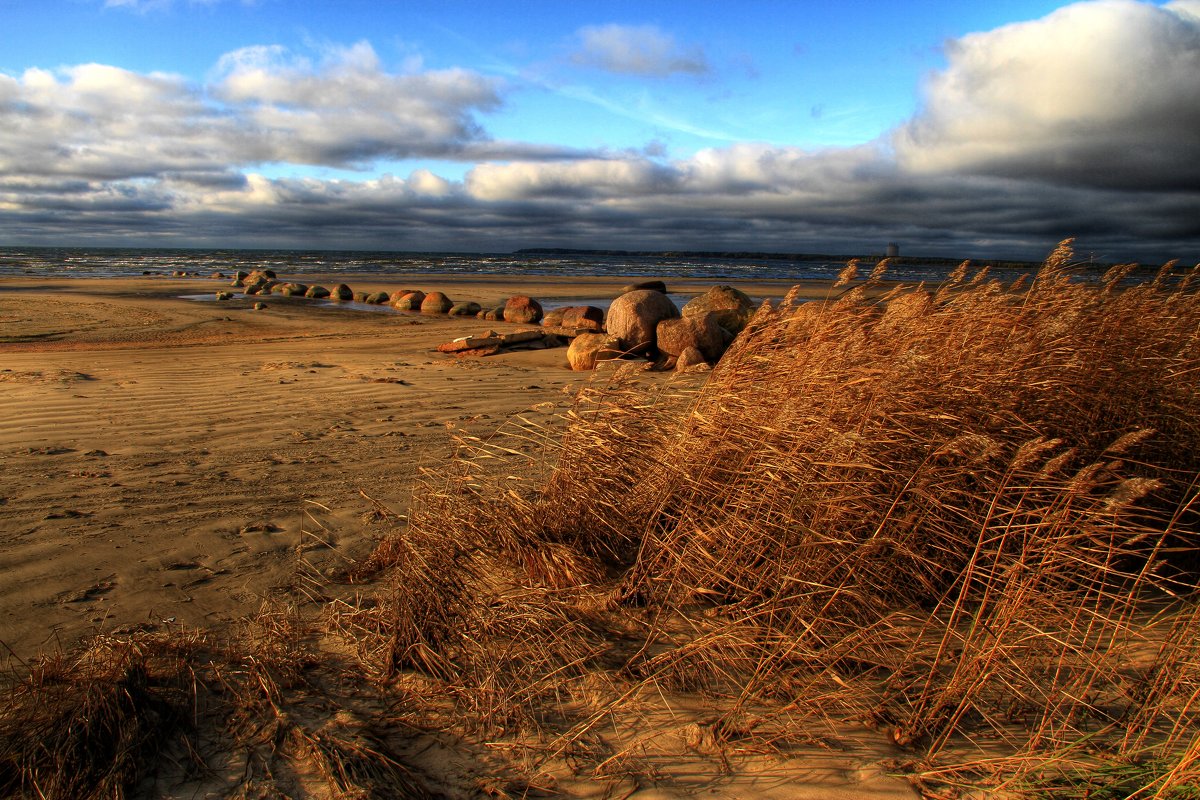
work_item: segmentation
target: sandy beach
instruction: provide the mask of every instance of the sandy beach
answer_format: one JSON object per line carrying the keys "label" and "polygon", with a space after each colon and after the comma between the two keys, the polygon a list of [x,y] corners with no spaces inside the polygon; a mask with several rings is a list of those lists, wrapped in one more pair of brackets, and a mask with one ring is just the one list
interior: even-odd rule
{"label": "sandy beach", "polygon": [[[564,347],[461,360],[435,351],[442,342],[509,324],[433,315],[372,312],[271,295],[266,311],[252,311],[253,297],[205,303],[182,296],[211,297],[229,281],[161,278],[80,280],[8,279],[0,283],[0,572],[0,641],[19,658],[73,643],[81,634],[174,622],[209,628],[252,612],[273,593],[294,590],[298,548],[328,572],[362,558],[374,544],[370,519],[374,501],[403,515],[418,463],[444,458],[450,445],[446,425],[485,433],[513,413],[534,407],[555,408],[588,375],[569,371]],[[521,292],[547,303],[613,297],[622,280],[525,281],[453,276],[339,277],[355,288],[374,291],[413,285],[492,305]],[[748,287],[759,296],[779,296],[786,287],[766,284]],[[681,284],[671,290],[696,293],[706,287]]]}
{"label": "sandy beach", "polygon": [[[379,313],[268,295],[260,312],[242,295],[221,303],[181,298],[213,296],[228,280],[156,278],[85,280],[9,279],[0,283],[0,570],[0,639],[11,663],[70,646],[88,634],[169,630],[183,626],[220,633],[273,600],[293,601],[367,557],[381,535],[379,517],[405,514],[417,468],[444,460],[452,449],[448,428],[485,436],[514,413],[551,418],[593,374],[570,371],[563,348],[498,354],[487,358],[457,358],[436,352],[437,344],[507,324],[413,313]],[[912,789],[879,766],[892,749],[879,739],[851,757],[813,750],[803,769],[767,756],[744,763],[741,776],[722,778],[731,791],[765,797],[909,797]],[[353,287],[371,290],[413,285],[491,304],[522,292],[551,305],[614,296],[623,282],[620,278],[565,281],[395,277],[384,282],[347,279]],[[655,757],[697,791],[713,778],[678,760],[686,717],[654,722],[666,732]],[[757,297],[781,297],[786,285],[759,284],[743,287]],[[591,796],[597,788],[585,780],[560,787],[567,796]],[[698,294],[708,286],[680,284],[671,291]],[[648,380],[678,380],[665,372]]]}

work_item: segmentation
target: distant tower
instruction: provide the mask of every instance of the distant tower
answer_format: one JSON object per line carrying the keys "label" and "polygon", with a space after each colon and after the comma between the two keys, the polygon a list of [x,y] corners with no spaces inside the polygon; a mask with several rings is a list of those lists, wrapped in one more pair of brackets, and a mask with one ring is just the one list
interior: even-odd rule
{"label": "distant tower", "polygon": [[887,243],[886,250],[886,257],[891,258],[895,258],[899,256],[899,246],[896,242]]}

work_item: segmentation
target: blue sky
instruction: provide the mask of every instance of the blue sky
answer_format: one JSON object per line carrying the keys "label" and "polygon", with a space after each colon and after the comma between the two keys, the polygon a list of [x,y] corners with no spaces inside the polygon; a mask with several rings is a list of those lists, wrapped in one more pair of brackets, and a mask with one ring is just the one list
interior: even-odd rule
{"label": "blue sky", "polygon": [[279,0],[0,0],[0,243],[343,247],[486,251],[538,246],[869,252],[897,239],[907,252],[943,255],[1039,257],[1068,235],[1101,258],[1196,258],[1200,226],[1200,0],[1059,2],[521,2],[283,2]]}

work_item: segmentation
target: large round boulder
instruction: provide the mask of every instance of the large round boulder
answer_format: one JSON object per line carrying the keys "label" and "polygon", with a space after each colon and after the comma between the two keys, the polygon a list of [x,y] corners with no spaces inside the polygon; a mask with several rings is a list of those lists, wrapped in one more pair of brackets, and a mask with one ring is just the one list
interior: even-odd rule
{"label": "large round boulder", "polygon": [[543,313],[542,307],[538,301],[527,296],[513,296],[508,299],[504,306],[503,319],[508,322],[520,324],[532,324],[537,323],[542,319]]}
{"label": "large round boulder", "polygon": [[419,290],[407,289],[406,288],[393,291],[389,296],[389,304],[393,305],[402,298]]}
{"label": "large round boulder", "polygon": [[566,308],[560,326],[567,328],[600,331],[604,330],[604,310],[598,307],[590,306],[574,306]]}
{"label": "large round boulder", "polygon": [[619,339],[615,336],[597,333],[585,333],[575,337],[567,351],[567,358],[572,370],[579,371],[589,371],[594,369],[599,361],[610,360],[618,358],[622,355]]}
{"label": "large round boulder", "polygon": [[679,357],[686,349],[693,348],[699,351],[708,362],[716,362],[725,351],[725,340],[722,326],[718,324],[718,315],[712,311],[673,319],[667,319],[660,322],[656,329],[657,346],[660,351],[669,355]]}
{"label": "large round boulder", "polygon": [[716,313],[718,324],[735,334],[741,332],[755,312],[755,305],[749,296],[734,287],[726,285],[719,285],[711,288],[705,293],[693,299],[683,306],[682,315],[686,317],[708,313]]}
{"label": "large round boulder", "polygon": [[426,296],[424,292],[417,290],[413,290],[392,301],[393,308],[403,311],[419,311]]}
{"label": "large round boulder", "polygon": [[349,301],[354,299],[354,291],[347,285],[342,283],[335,286],[331,292],[331,298],[338,301]]}
{"label": "large round boulder", "polygon": [[330,290],[320,285],[315,285],[310,287],[305,293],[305,297],[317,299],[322,299],[330,297]]}
{"label": "large round boulder", "polygon": [[435,291],[426,295],[420,306],[421,313],[436,314],[446,314],[454,304],[444,293]]}
{"label": "large round boulder", "polygon": [[366,302],[370,304],[379,304],[377,305],[387,304],[389,300],[389,293],[385,291],[379,291],[367,294]]}
{"label": "large round boulder", "polygon": [[607,331],[619,339],[623,350],[636,354],[651,354],[656,348],[656,331],[658,324],[664,320],[678,318],[681,313],[668,296],[655,290],[641,289],[622,294],[613,301],[607,312]]}

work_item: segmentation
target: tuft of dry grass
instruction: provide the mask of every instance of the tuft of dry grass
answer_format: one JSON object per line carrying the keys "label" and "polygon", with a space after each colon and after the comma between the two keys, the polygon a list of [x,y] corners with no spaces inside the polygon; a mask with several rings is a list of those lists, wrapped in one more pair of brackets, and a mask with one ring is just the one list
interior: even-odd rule
{"label": "tuft of dry grass", "polygon": [[[515,681],[570,683],[589,662],[565,641],[607,625],[608,636],[637,614],[640,644],[621,655],[620,674],[635,684],[711,695],[734,705],[769,702],[791,713],[865,720],[913,751],[926,780],[1051,778],[1101,756],[1179,764],[1158,785],[1193,770],[1196,685],[1197,478],[1200,474],[1200,300],[1192,271],[1179,275],[1170,264],[1151,283],[1125,288],[1126,269],[1114,269],[1098,285],[1072,280],[1070,243],[1064,241],[1030,282],[1006,286],[963,264],[941,287],[902,287],[874,300],[865,289],[884,278],[885,264],[857,285],[852,264],[836,301],[764,305],[702,388],[668,384],[655,393],[624,373],[584,391],[557,428],[522,420],[488,442],[468,442],[451,471],[427,476],[407,530],[383,549],[454,553],[434,571],[394,558],[396,586],[430,587],[463,607],[456,646],[441,651],[453,664],[467,663],[466,631],[488,631],[477,610],[516,589],[540,591],[581,628],[504,625],[497,639],[530,669],[505,667]],[[494,715],[498,706],[485,702],[489,675],[467,669],[452,681],[474,714]],[[527,472],[509,438],[545,442],[557,435],[550,469]],[[402,631],[419,611],[408,597],[390,609]]]}
{"label": "tuft of dry grass", "polygon": [[0,796],[11,797],[102,799],[126,796],[151,770],[153,764],[170,751],[191,751],[197,698],[194,656],[205,642],[197,635],[179,637],[142,634],[125,639],[101,637],[76,656],[60,654],[36,662],[29,674],[13,686],[0,714]]}

